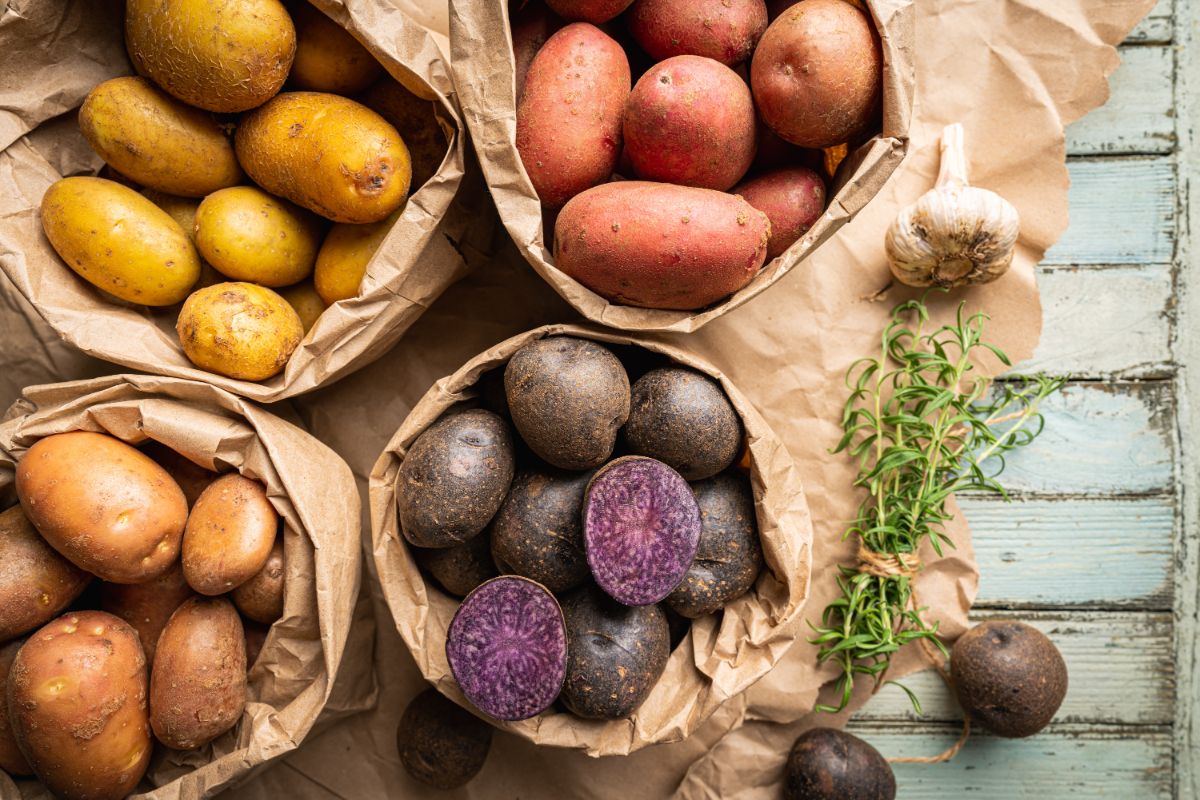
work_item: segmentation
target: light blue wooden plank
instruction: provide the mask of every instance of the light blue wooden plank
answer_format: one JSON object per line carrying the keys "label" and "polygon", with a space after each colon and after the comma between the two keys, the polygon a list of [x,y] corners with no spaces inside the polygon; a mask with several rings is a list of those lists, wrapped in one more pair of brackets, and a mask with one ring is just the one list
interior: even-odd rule
{"label": "light blue wooden plank", "polygon": [[1068,165],[1071,182],[1069,197],[1071,221],[1069,228],[1060,241],[1046,255],[1043,265],[1060,265],[1164,264],[1171,261],[1174,246],[1176,187],[1174,164],[1169,157],[1132,157],[1128,158],[1071,161]]}
{"label": "light blue wooden plank", "polygon": [[1164,154],[1171,152],[1175,145],[1174,86],[1174,51],[1168,47],[1125,47],[1120,50],[1122,64],[1110,78],[1111,97],[1107,103],[1067,128],[1067,151],[1072,155],[1149,153]]}
{"label": "light blue wooden plank", "polygon": [[1174,33],[1174,0],[1161,0],[1135,28],[1126,39],[1127,43],[1135,44],[1142,43],[1163,43],[1172,41]]}
{"label": "light blue wooden plank", "polygon": [[969,522],[980,575],[977,607],[1041,607],[1094,606],[1169,609],[1171,604],[1174,529],[1176,512],[1171,496],[1130,499],[1017,499],[1008,504],[998,497],[961,497],[962,511]]}

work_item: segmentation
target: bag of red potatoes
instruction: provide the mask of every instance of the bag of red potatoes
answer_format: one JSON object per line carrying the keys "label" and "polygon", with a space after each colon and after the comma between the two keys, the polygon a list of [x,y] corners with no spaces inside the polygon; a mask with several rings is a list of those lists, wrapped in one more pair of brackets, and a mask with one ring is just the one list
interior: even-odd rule
{"label": "bag of red potatoes", "polygon": [[[79,4],[33,4],[3,21],[7,65],[14,87],[1,128],[0,268],[60,336],[90,355],[143,371],[205,381],[263,402],[297,395],[335,380],[386,352],[441,292],[467,272],[463,255],[486,230],[477,224],[484,193],[464,186],[464,132],[448,68],[430,32],[387,2],[345,4],[334,0],[258,0],[237,4],[184,0],[169,4],[111,1]],[[138,191],[90,178],[97,174]]]}
{"label": "bag of red potatoes", "polygon": [[[1,795],[36,797],[48,789],[67,798],[84,786],[95,796],[211,797],[268,761],[298,748],[327,706],[331,717],[365,709],[374,697],[331,696],[334,677],[343,661],[360,578],[359,501],[351,471],[333,452],[298,428],[217,388],[176,379],[126,375],[31,388],[0,425],[0,530],[4,531],[0,608],[0,661],[15,707],[5,721],[21,718],[47,787],[30,777],[29,763],[14,748],[11,727],[0,723]],[[119,547],[122,519],[136,526],[125,540],[143,544],[185,513],[191,526],[239,519],[238,508],[256,516],[274,544],[261,571],[226,594],[221,586],[204,586],[205,598],[191,588],[239,564],[245,573],[246,553],[230,545],[217,555],[184,543],[176,560],[168,536],[143,559],[117,557],[104,544]],[[130,505],[98,530],[94,540],[61,537],[53,550],[48,542],[71,528],[71,514],[106,506],[105,496],[123,499]],[[181,696],[173,687],[205,680],[205,673],[217,683]],[[117,584],[163,568],[175,564],[144,586]],[[82,561],[115,581],[103,582],[76,565]],[[71,494],[79,505],[60,505]]]}
{"label": "bag of red potatoes", "polygon": [[[687,738],[723,704],[764,676],[803,632],[802,612],[808,592],[812,529],[804,494],[788,451],[746,399],[718,370],[681,347],[592,327],[553,324],[516,336],[489,349],[434,385],[411,412],[375,465],[369,485],[375,564],[397,629],[410,649],[422,676],[448,697],[502,729],[540,745],[580,749],[593,756],[627,754],[652,744]],[[592,344],[608,349],[622,362],[615,370],[634,384],[649,370],[679,366],[711,392],[723,393],[722,406],[733,409],[738,436],[727,456],[734,462],[712,478],[742,483],[747,510],[725,515],[751,525],[762,553],[754,580],[717,604],[693,613],[688,608],[713,587],[686,578],[662,603],[640,605],[633,617],[647,623],[642,643],[656,649],[664,636],[652,632],[664,622],[646,619],[642,612],[665,615],[670,604],[671,642],[649,689],[631,662],[611,671],[640,696],[615,714],[600,696],[589,703],[585,687],[571,695],[569,675],[559,696],[555,685],[538,686],[554,704],[538,714],[515,714],[463,690],[460,680],[472,680],[457,663],[463,652],[448,653],[448,631],[461,605],[467,618],[463,596],[492,575],[537,575],[539,582],[505,576],[481,585],[470,597],[482,599],[487,591],[515,581],[515,590],[539,596],[544,607],[562,607],[569,628],[572,609],[586,609],[592,579],[610,593],[596,566],[583,565],[582,574],[567,580],[553,565],[542,545],[521,543],[537,524],[531,514],[574,515],[571,495],[591,480],[590,497],[601,480],[586,469],[567,472],[550,468],[530,451],[533,433],[517,419],[505,397],[505,369],[516,354],[556,348],[587,348],[586,358],[614,359]],[[470,539],[483,553],[445,546],[455,534],[458,517],[491,513],[476,505],[476,496],[495,481],[505,503],[484,531]],[[445,424],[463,412],[508,430],[517,456],[505,467],[488,432],[456,431]],[[439,519],[432,528],[420,521],[421,507],[414,511],[406,487],[423,484],[459,499],[455,509],[442,515],[432,505],[423,509]],[[487,478],[471,470],[465,451],[477,451],[489,470],[512,473]],[[595,475],[651,460],[635,458],[621,461],[597,451],[608,467]],[[528,688],[555,680],[539,667],[537,680],[517,681]],[[595,400],[595,415],[606,416],[615,397]],[[456,560],[456,552],[485,567],[481,572]],[[565,517],[560,527],[549,526],[554,538],[567,537]],[[604,436],[588,437],[588,447],[605,448]],[[677,473],[672,479],[690,497],[689,484]],[[568,476],[564,481],[541,482],[544,475]],[[503,562],[504,558],[524,561],[520,570]],[[451,489],[456,477],[472,488]],[[726,552],[698,555],[723,561]],[[678,594],[697,585],[697,594]],[[672,470],[655,460],[661,473]],[[577,385],[599,386],[599,379]],[[616,440],[616,425],[606,431]],[[628,439],[616,443],[620,454]]]}
{"label": "bag of red potatoes", "polygon": [[914,38],[911,0],[519,0],[488,2],[451,1],[452,66],[468,126],[503,222],[528,262],[573,307],[590,320],[621,329],[692,331],[767,289],[837,231],[874,197],[905,154],[912,107]]}

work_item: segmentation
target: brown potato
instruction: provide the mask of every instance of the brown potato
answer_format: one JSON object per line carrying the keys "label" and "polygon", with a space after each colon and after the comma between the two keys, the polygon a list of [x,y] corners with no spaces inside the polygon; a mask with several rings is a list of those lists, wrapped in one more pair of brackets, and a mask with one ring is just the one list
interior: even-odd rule
{"label": "brown potato", "polygon": [[48,436],[35,443],[18,462],[15,487],[28,517],[48,543],[76,565],[111,583],[142,583],[168,570],[178,556],[188,505],[180,487],[162,467],[140,451],[111,436],[93,432],[77,431]]}
{"label": "brown potato", "polygon": [[178,452],[156,441],[151,440],[141,449],[174,478],[183,492],[190,509],[203,491],[220,476],[215,472],[205,469]]}
{"label": "brown potato", "polygon": [[18,746],[9,719],[6,688],[9,672],[17,653],[23,644],[23,640],[16,640],[0,647],[0,768],[11,776],[24,776],[32,774],[32,770]]}
{"label": "brown potato", "polygon": [[303,325],[295,309],[280,295],[268,288],[245,282],[227,282],[194,291],[181,308],[176,327],[185,356],[200,368],[238,379],[259,381],[268,379],[282,371],[304,335]]}
{"label": "brown potato", "polygon": [[157,739],[171,749],[188,750],[203,746],[232,728],[241,717],[246,701],[247,672],[245,632],[235,607],[225,598],[193,597],[178,608],[162,631],[150,678],[150,723]]}
{"label": "brown potato", "polygon": [[62,612],[87,586],[93,577],[58,554],[37,532],[19,505],[0,513],[0,642],[15,638],[44,624]]}
{"label": "brown potato", "polygon": [[17,653],[8,678],[9,718],[16,738],[33,771],[51,793],[66,800],[115,800],[126,797],[142,779],[153,751],[147,713],[147,677],[145,660],[136,632],[122,620],[100,611],[81,611],[65,614],[36,632]]}
{"label": "brown potato", "polygon": [[305,0],[291,4],[290,10],[296,29],[297,45],[289,80],[299,89],[349,95],[362,91],[384,72],[382,66],[355,37]]}
{"label": "brown potato", "polygon": [[232,472],[216,480],[198,499],[188,519],[183,538],[182,560],[185,577],[192,588],[204,595],[218,595],[232,590],[254,577],[269,560],[279,525],[279,515],[272,506],[262,484]]}
{"label": "brown potato", "polygon": [[243,620],[243,624],[246,642],[247,664],[248,671],[254,666],[264,646],[271,627],[251,621]]}
{"label": "brown potato", "polygon": [[168,571],[146,583],[134,584],[101,583],[99,587],[99,605],[102,610],[124,620],[137,631],[147,662],[152,664],[158,639],[169,618],[180,605],[195,594],[184,578],[181,564],[177,561]]}
{"label": "brown potato", "polygon": [[410,153],[412,174],[410,194],[414,193],[436,174],[448,151],[448,139],[438,120],[435,102],[418,96],[390,76],[384,76],[370,87],[361,99],[362,103],[380,115],[400,133]]}
{"label": "brown potato", "polygon": [[284,542],[282,537],[277,537],[272,547],[266,563],[254,576],[233,590],[231,597],[241,614],[251,620],[269,625],[282,617],[284,606],[286,571]]}

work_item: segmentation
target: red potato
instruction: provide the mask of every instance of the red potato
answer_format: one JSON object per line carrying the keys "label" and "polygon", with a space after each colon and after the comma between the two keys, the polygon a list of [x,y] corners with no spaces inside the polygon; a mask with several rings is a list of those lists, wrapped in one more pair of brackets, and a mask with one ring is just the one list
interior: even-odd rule
{"label": "red potato", "polygon": [[625,147],[637,176],[644,179],[726,191],[743,177],[753,161],[756,148],[756,115],[749,87],[731,69],[709,58],[685,55],[668,59],[651,68],[636,84],[626,106],[624,122]]}
{"label": "red potato", "polygon": [[629,12],[629,29],[639,45],[657,60],[685,54],[704,56],[731,66],[749,58],[769,24],[765,0],[637,0]]}
{"label": "red potato", "polygon": [[631,4],[633,0],[546,0],[546,5],[565,19],[583,21],[598,25],[613,19],[627,9]]}
{"label": "red potato", "polygon": [[688,310],[704,308],[739,290],[755,276],[765,260],[771,225],[767,217],[740,197],[712,190],[641,181],[625,181],[598,186],[576,197],[561,210],[555,229],[556,261],[558,268],[613,303],[659,309]]}
{"label": "red potato", "polygon": [[795,167],[766,173],[745,182],[733,190],[755,208],[766,214],[771,224],[771,235],[766,256],[770,259],[779,256],[809,230],[822,214],[825,208],[826,192],[821,176],[808,167]]}
{"label": "red potato", "polygon": [[783,140],[759,119],[758,129],[757,151],[751,169],[751,173],[759,173],[786,167],[805,166],[820,172],[824,171],[824,154],[821,150],[801,148]]}
{"label": "red potato", "polygon": [[537,54],[551,36],[565,24],[543,4],[535,1],[523,7],[511,17],[510,22],[515,65],[514,80],[516,100],[519,104],[523,96],[525,83],[529,68]]}
{"label": "red potato", "polygon": [[517,110],[516,145],[533,186],[544,205],[556,209],[581,192],[608,180],[614,171],[621,148],[623,115],[631,84],[629,63],[620,45],[593,25],[575,22],[552,35],[534,59],[525,82],[525,91]]}
{"label": "red potato", "polygon": [[751,65],[751,83],[754,99],[764,122],[784,140],[803,147],[822,148],[846,142],[864,132],[875,118],[880,107],[882,92],[882,56],[879,38],[867,14],[844,0],[801,0],[773,22],[761,39]]}

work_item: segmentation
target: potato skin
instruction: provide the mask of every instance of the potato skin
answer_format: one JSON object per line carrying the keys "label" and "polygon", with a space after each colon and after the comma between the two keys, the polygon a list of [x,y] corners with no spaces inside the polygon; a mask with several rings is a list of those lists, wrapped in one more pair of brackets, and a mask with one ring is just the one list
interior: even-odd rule
{"label": "potato skin", "polygon": [[15,638],[44,624],[62,612],[90,583],[92,576],[77,567],[54,550],[39,534],[19,505],[0,513],[0,642]]}
{"label": "potato skin", "polygon": [[70,268],[94,286],[125,301],[150,306],[168,306],[182,301],[200,276],[200,259],[189,238],[171,216],[134,190],[113,181],[87,176],[60,179],[48,189],[42,200],[41,219],[44,231],[54,249]]}
{"label": "potato skin", "polygon": [[304,335],[302,322],[294,309],[278,294],[267,288],[244,282],[220,283],[194,292],[183,305],[177,323],[177,330],[185,355],[195,364],[203,369],[243,380],[266,380],[282,370]]}
{"label": "potato skin", "polygon": [[232,728],[240,719],[245,705],[247,680],[246,640],[241,620],[232,604],[226,598],[192,597],[175,611],[161,634],[150,677],[150,723],[156,738],[169,748],[187,750],[203,746]]}
{"label": "potato skin", "polygon": [[416,192],[437,173],[448,151],[447,137],[438,121],[435,102],[420,97],[386,74],[371,86],[361,98],[361,102],[382,117],[399,132],[409,150],[412,176],[409,194]]}
{"label": "potato skin", "polygon": [[436,689],[428,688],[414,698],[406,708],[397,731],[397,746],[401,762],[410,776],[416,780],[438,789],[447,790],[465,785],[481,770],[489,752],[493,727],[442,695]]}
{"label": "potato skin", "polygon": [[896,781],[891,767],[881,754],[864,740],[840,730],[829,728],[812,728],[796,739],[786,761],[784,772],[783,800],[833,800],[893,800],[896,796]]}
{"label": "potato skin", "polygon": [[500,575],[491,552],[489,537],[486,533],[481,533],[465,542],[448,548],[412,548],[413,559],[434,578],[447,593],[463,598],[481,584]]}
{"label": "potato skin", "polygon": [[741,198],[712,190],[641,181],[626,181],[599,186],[576,197],[562,209],[555,224],[555,255],[558,268],[607,300],[619,304],[659,309],[692,310],[704,308],[738,291],[755,277],[765,260],[770,232],[769,219]]}
{"label": "potato skin", "polygon": [[16,469],[16,491],[31,522],[51,546],[77,566],[107,581],[119,583],[145,582],[165,572],[177,558],[188,506],[182,490],[165,470],[142,452],[111,436],[84,430],[50,435],[36,442],[21,459]]}
{"label": "potato skin", "polygon": [[784,140],[803,147],[822,148],[846,142],[865,131],[879,111],[882,94],[882,54],[878,36],[867,14],[843,0],[803,0],[785,11],[768,29],[755,52],[751,68],[751,88],[763,121]]}
{"label": "potato skin", "polygon": [[11,726],[21,749],[39,780],[56,796],[70,800],[115,800],[126,797],[141,780],[153,752],[147,713],[147,681],[145,660],[135,631],[122,620],[100,611],[79,611],[63,615],[33,634],[17,654],[8,677],[7,696]]}
{"label": "potato skin", "polygon": [[284,606],[286,571],[284,543],[282,537],[276,537],[266,562],[260,570],[248,580],[234,589],[231,594],[234,604],[243,616],[253,621],[269,625],[282,617]]}
{"label": "potato skin", "polygon": [[822,215],[825,208],[826,194],[824,181],[815,171],[806,167],[793,167],[762,174],[744,182],[733,190],[755,208],[766,214],[772,226],[767,256],[770,260],[783,254],[788,248],[802,237]]}
{"label": "potato skin", "polygon": [[726,191],[745,175],[755,157],[757,121],[752,96],[745,82],[729,68],[712,59],[686,55],[668,59],[654,66],[639,79],[629,98],[624,116],[624,139],[626,151],[639,178]]}
{"label": "potato skin", "polygon": [[296,32],[292,21],[280,0],[241,0],[233,4],[222,0],[126,0],[125,43],[136,72],[145,75],[169,93],[188,104],[214,112],[233,113],[257,107],[276,94],[287,78],[296,50]]}
{"label": "potato skin", "polygon": [[292,85],[299,89],[348,95],[362,91],[384,72],[383,67],[356,38],[305,0],[293,4],[290,9],[296,29],[297,45],[289,79]]}
{"label": "potato skin", "polygon": [[553,11],[565,19],[583,21],[598,25],[611,20],[626,10],[631,4],[633,0],[546,0],[546,5]]}
{"label": "potato skin", "polygon": [[525,83],[529,68],[534,58],[548,39],[563,26],[564,22],[541,3],[529,3],[519,10],[512,12],[510,18],[511,35],[514,55],[514,78],[515,98],[518,105],[524,93]]}
{"label": "potato skin", "polygon": [[763,0],[637,0],[629,12],[629,28],[637,43],[656,60],[687,54],[711,58],[729,66],[741,63],[753,53],[768,24],[767,8]]}
{"label": "potato skin", "polygon": [[506,499],[490,525],[491,548],[496,562],[505,565],[505,571],[532,579],[556,594],[572,589],[590,577],[582,536],[582,508],[585,489],[591,477],[590,473],[560,473],[553,471],[525,470],[518,474]]}
{"label": "potato skin", "polygon": [[528,175],[543,205],[557,209],[581,192],[610,179],[621,151],[623,114],[631,83],[629,61],[620,45],[596,27],[587,23],[572,23],[550,37],[535,56],[526,77],[523,95],[517,109],[516,146]]}
{"label": "potato skin", "polygon": [[183,572],[189,585],[199,593],[212,596],[231,591],[253,578],[265,567],[271,555],[279,526],[279,516],[271,504],[262,485],[237,473],[229,473],[215,480],[197,500],[188,518],[183,538],[182,553]]}
{"label": "potato skin", "polygon": [[24,641],[16,640],[0,646],[0,769],[12,776],[26,776],[32,774],[32,770],[18,746],[9,720],[6,688],[8,676],[13,662]]}
{"label": "potato skin", "polygon": [[100,583],[98,592],[100,609],[124,620],[138,633],[140,643],[148,663],[152,663],[158,639],[169,618],[182,603],[195,594],[185,580],[181,564],[177,561],[172,567],[161,575],[145,583],[129,584]]}
{"label": "potato skin", "polygon": [[79,122],[82,133],[97,153],[114,168],[144,187],[182,197],[201,197],[222,188],[237,185],[243,176],[230,141],[211,115],[176,100],[142,77],[123,76],[100,83],[88,95],[79,111]]}
{"label": "potato skin", "polygon": [[390,231],[398,217],[398,212],[379,222],[363,225],[335,224],[326,236],[317,255],[313,276],[316,292],[327,305],[358,296],[361,284],[371,259]]}
{"label": "potato skin", "polygon": [[322,223],[318,218],[305,210],[251,186],[235,186],[211,193],[201,202],[195,214],[195,240],[200,254],[218,271],[232,280],[246,281],[273,288],[288,286],[303,280],[312,273],[321,239]]}
{"label": "potato skin", "polygon": [[327,305],[316,290],[313,281],[306,280],[292,286],[280,289],[278,293],[286,300],[296,312],[300,320],[305,334],[312,328],[325,310]]}
{"label": "potato skin", "polygon": [[183,455],[159,442],[152,440],[142,446],[142,451],[167,471],[180,487],[184,494],[189,510],[204,490],[218,477],[217,473],[201,467]]}
{"label": "potato skin", "polygon": [[279,95],[243,118],[235,137],[235,152],[248,175],[266,191],[285,198],[335,222],[368,223],[381,220],[404,204],[411,183],[411,160],[407,146],[395,128],[371,109],[345,97],[320,92],[290,92]]}

